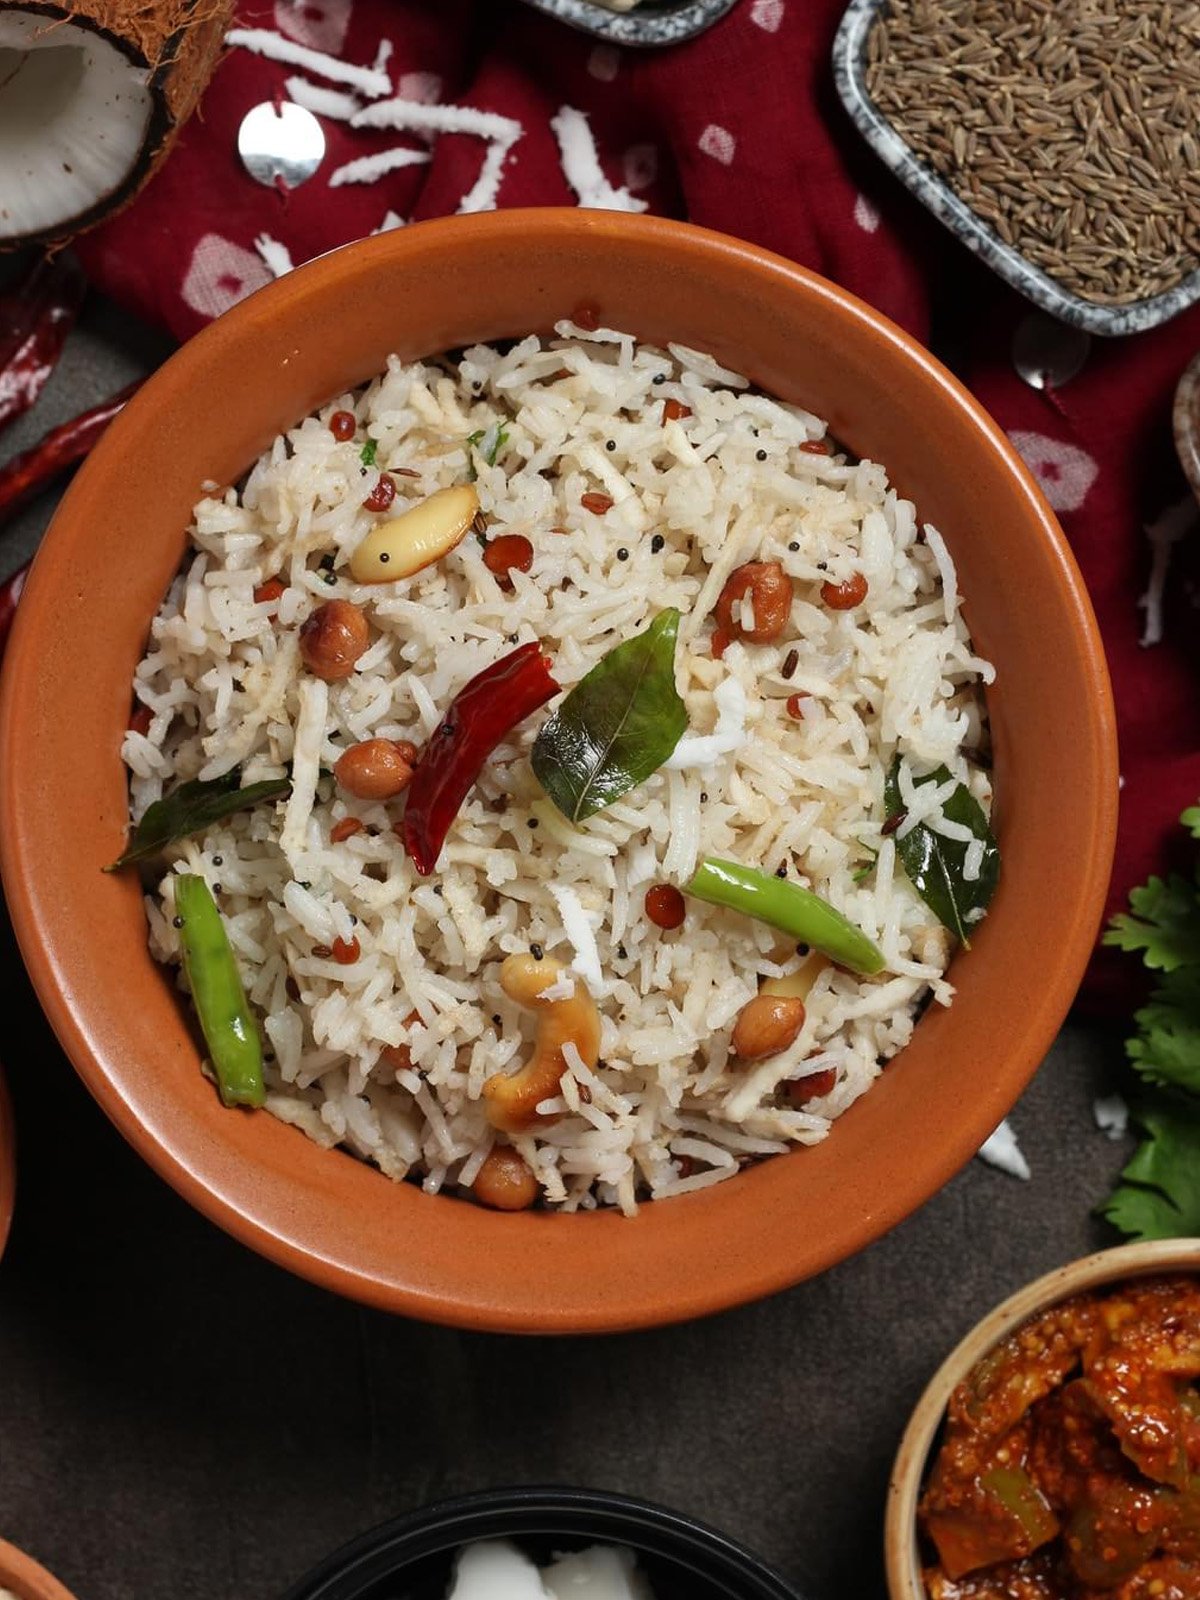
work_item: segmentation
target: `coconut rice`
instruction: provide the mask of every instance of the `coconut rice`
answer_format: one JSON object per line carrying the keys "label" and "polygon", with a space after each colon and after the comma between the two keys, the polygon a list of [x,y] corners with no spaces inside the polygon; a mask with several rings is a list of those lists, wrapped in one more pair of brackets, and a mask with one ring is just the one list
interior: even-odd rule
{"label": "coconut rice", "polygon": [[[591,990],[602,1015],[601,1061],[591,1071],[576,1054],[536,1129],[511,1139],[536,1174],[545,1204],[565,1211],[676,1195],[724,1181],[748,1161],[819,1141],[910,1038],[922,1002],[951,1003],[950,939],[903,875],[893,837],[882,834],[884,775],[898,750],[919,774],[943,762],[989,808],[988,776],[963,753],[987,745],[981,689],[993,672],[972,650],[946,545],[889,486],[883,466],[803,449],[827,436],[820,418],[769,398],[700,353],[560,323],[556,336],[389,368],[363,392],[344,396],[273,443],[239,489],[215,490],[197,505],[188,558],[155,619],[134,688],[152,721],[124,738],[133,819],[182,779],[217,777],[240,765],[245,784],[293,771],[291,797],[247,811],[169,849],[167,867],[201,874],[213,889],[265,1037],[268,1110],[326,1147],[343,1146],[395,1179],[418,1178],[427,1191],[468,1191],[495,1139],[480,1096],[486,1078],[524,1062],[534,1030],[497,981],[502,958],[537,943]],[[521,724],[484,766],[428,879],[418,877],[393,829],[401,807],[352,799],[329,776],[347,746],[370,737],[424,742],[463,683],[518,644],[539,640],[564,690],[669,605],[683,613],[675,670],[691,723],[672,765],[577,827],[539,789],[528,756],[544,712]],[[730,1029],[763,978],[794,972],[806,957],[768,926],[690,898],[683,927],[664,933],[642,909],[650,885],[683,884],[708,854],[786,874],[826,898],[880,945],[887,970],[863,979],[821,961],[800,1036],[783,1053],[752,1063],[730,1058]],[[399,474],[393,515],[473,468],[490,532],[528,535],[533,566],[498,583],[475,536],[410,580],[366,588],[350,581],[348,557],[377,519],[361,507],[383,467]],[[790,627],[772,644],[735,643],[714,660],[711,612],[731,571],[748,560],[778,561],[795,584]],[[365,609],[374,640],[349,680],[328,685],[301,667],[297,627],[317,604],[337,596]],[[179,964],[171,869],[146,900],[154,956]],[[952,832],[937,784],[917,786],[903,768],[908,819]],[[840,613],[821,604],[820,586],[857,573],[869,580],[865,603]],[[834,1087],[797,1110],[786,1084],[832,1068]],[[338,443],[327,425],[334,408],[354,410],[358,437]],[[344,966],[321,954],[336,940],[358,939],[360,958]],[[287,586],[279,599],[255,603],[254,588],[273,575]],[[366,826],[337,845],[329,831],[348,815]],[[612,499],[600,515],[581,504],[587,493]],[[376,468],[361,462],[366,439],[377,440]]]}

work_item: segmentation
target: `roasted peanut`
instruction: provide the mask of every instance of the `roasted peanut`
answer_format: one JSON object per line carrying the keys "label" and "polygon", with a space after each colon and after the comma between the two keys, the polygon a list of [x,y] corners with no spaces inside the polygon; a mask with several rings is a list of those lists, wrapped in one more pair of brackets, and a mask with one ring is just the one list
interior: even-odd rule
{"label": "roasted peanut", "polygon": [[731,1044],[734,1054],[744,1060],[755,1060],[777,1054],[789,1047],[798,1036],[804,1024],[806,1012],[803,1001],[795,997],[769,995],[759,993],[743,1008],[734,1027]]}
{"label": "roasted peanut", "polygon": [[[778,562],[750,562],[736,569],[729,577],[715,606],[716,627],[728,640],[739,637],[758,643],[773,640],[781,634],[789,618],[793,595],[791,582]],[[742,600],[739,617],[735,620],[734,605]],[[752,620],[747,617],[748,608],[753,611]]]}
{"label": "roasted peanut", "polygon": [[369,627],[364,613],[356,606],[345,600],[331,600],[317,607],[301,626],[299,637],[300,653],[305,666],[315,675],[329,682],[340,681],[351,674],[358,659],[367,650],[370,640]]}
{"label": "roasted peanut", "polygon": [[518,1004],[539,1012],[539,1027],[533,1051],[526,1063],[512,1077],[498,1072],[482,1085],[488,1118],[493,1126],[505,1132],[520,1132],[538,1120],[537,1105],[555,1095],[567,1067],[563,1052],[565,1046],[573,1043],[586,1067],[593,1068],[599,1056],[600,1024],[596,1006],[581,980],[575,979],[574,993],[569,999],[545,1000],[542,995],[565,975],[566,969],[553,958],[514,954],[507,957],[501,967],[500,982],[506,994]]}
{"label": "roasted peanut", "polygon": [[[407,1041],[397,1045],[383,1045],[380,1050],[380,1058],[397,1071],[410,1069],[412,1065],[411,1049]],[[418,1011],[412,1010],[404,1020],[404,1027],[410,1029],[415,1024],[419,1024],[421,1019]]]}
{"label": "roasted peanut", "polygon": [[539,1189],[538,1181],[529,1166],[516,1150],[508,1146],[496,1146],[488,1155],[481,1166],[472,1187],[474,1196],[479,1202],[491,1208],[506,1211],[517,1211],[527,1209],[537,1200]]}
{"label": "roasted peanut", "polygon": [[385,583],[409,577],[443,557],[459,543],[471,527],[480,508],[476,490],[470,484],[440,489],[399,516],[380,523],[363,539],[351,558],[350,573],[355,582],[366,584]]}
{"label": "roasted peanut", "polygon": [[413,773],[412,762],[396,742],[384,739],[370,739],[350,747],[342,753],[334,768],[336,780],[343,789],[358,798],[377,801],[389,799],[403,792],[411,781]]}
{"label": "roasted peanut", "polygon": [[866,578],[863,574],[855,572],[843,582],[836,584],[830,581],[823,582],[820,590],[822,602],[831,610],[848,610],[857,607],[866,598],[869,586]]}

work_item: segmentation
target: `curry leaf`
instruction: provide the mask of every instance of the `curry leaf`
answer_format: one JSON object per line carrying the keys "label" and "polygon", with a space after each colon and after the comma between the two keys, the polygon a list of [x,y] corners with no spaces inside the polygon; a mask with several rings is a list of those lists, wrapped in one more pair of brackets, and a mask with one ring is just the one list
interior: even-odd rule
{"label": "curry leaf", "polygon": [[365,467],[375,467],[378,448],[378,441],[370,437],[364,444],[360,452],[360,460]]}
{"label": "curry leaf", "polygon": [[[1000,864],[999,848],[982,809],[965,785],[959,783],[941,809],[945,819],[969,828],[973,837],[985,845],[978,879],[968,880],[963,873],[968,842],[948,838],[920,821],[902,837],[896,833],[896,851],[914,887],[942,924],[969,948],[968,931],[990,904],[998,880]],[[903,813],[904,805],[899,786],[901,757],[896,755],[885,784],[885,806],[889,818]],[[940,766],[933,772],[914,779],[915,785],[942,784],[952,778],[946,766]]]}
{"label": "curry leaf", "polygon": [[240,769],[235,768],[221,777],[207,781],[191,780],[149,806],[131,833],[126,850],[106,871],[111,871],[153,855],[169,844],[192,835],[237,812],[286,794],[291,786],[287,776],[240,787]]}
{"label": "curry leaf", "polygon": [[687,727],[686,708],[675,687],[674,658],[680,614],[674,607],[663,611],[645,631],[612,649],[572,690],[540,730],[532,752],[532,767],[546,794],[569,820],[577,823],[604,808],[650,776],[669,757]]}

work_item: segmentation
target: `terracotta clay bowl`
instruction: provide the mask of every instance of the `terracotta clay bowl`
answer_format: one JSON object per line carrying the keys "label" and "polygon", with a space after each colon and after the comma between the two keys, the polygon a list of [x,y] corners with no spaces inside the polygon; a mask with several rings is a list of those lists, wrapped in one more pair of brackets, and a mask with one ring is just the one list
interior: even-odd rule
{"label": "terracotta clay bowl", "polygon": [[1055,1269],[1014,1294],[983,1318],[938,1368],[921,1397],[901,1441],[890,1480],[885,1520],[885,1549],[888,1589],[891,1600],[929,1600],[921,1574],[916,1515],[925,1475],[951,1393],[982,1357],[1023,1322],[1071,1296],[1134,1278],[1200,1271],[1200,1240],[1186,1239],[1137,1243],[1098,1252]]}
{"label": "terracotta clay bowl", "polygon": [[[328,1288],[410,1315],[476,1327],[533,1331],[615,1330],[688,1318],[765,1295],[829,1267],[887,1231],[944,1184],[1002,1119],[1043,1057],[1072,999],[1095,936],[1112,855],[1117,791],[1114,726],[1103,654],[1083,584],[1052,514],[999,428],[925,351],[868,307],[816,276],[744,243],[658,218],[553,209],[431,221],[321,257],[252,297],[185,345],[132,400],[71,487],[35,563],[5,663],[0,742],[0,852],[13,920],[38,993],[67,1053],[108,1114],[148,1161],[193,1204],[249,1245]],[[976,644],[999,668],[991,703],[1003,882],[973,948],[954,960],[955,1005],[926,1015],[911,1045],[819,1147],[767,1161],[712,1189],[621,1215],[499,1214],[387,1180],[345,1154],[325,1152],[268,1116],[224,1112],[206,1079],[171,977],[150,959],[138,882],[132,874],[103,875],[126,834],[126,783],[118,752],[147,627],[183,555],[190,511],[205,480],[234,481],[278,433],[330,397],[376,374],[390,351],[404,358],[541,329],[587,305],[611,326],[708,350],[776,395],[815,410],[852,450],[885,463],[897,488],[941,529],[957,562]]]}
{"label": "terracotta clay bowl", "polygon": [[0,1256],[3,1255],[11,1223],[15,1200],[16,1162],[14,1121],[11,1102],[2,1072],[0,1072]]}
{"label": "terracotta clay bowl", "polygon": [[39,1564],[7,1542],[0,1540],[0,1591],[7,1590],[16,1596],[16,1600],[74,1600],[70,1592]]}

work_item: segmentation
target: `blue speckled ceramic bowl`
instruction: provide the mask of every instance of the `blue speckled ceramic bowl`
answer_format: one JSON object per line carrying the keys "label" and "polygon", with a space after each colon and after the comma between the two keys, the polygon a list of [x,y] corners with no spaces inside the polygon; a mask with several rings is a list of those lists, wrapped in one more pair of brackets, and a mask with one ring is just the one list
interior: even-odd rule
{"label": "blue speckled ceramic bowl", "polygon": [[644,48],[664,46],[681,43],[700,34],[732,9],[737,0],[649,0],[629,11],[616,11],[594,0],[528,0],[529,4],[572,27],[616,44]]}
{"label": "blue speckled ceramic bowl", "polygon": [[852,0],[835,37],[833,65],[839,96],[863,136],[894,173],[956,237],[1018,291],[1058,319],[1095,335],[1112,336],[1139,333],[1169,320],[1200,299],[1200,270],[1191,274],[1171,290],[1128,305],[1113,306],[1091,302],[1070,291],[1004,241],[938,175],[917,156],[869,96],[866,83],[866,46],[869,30],[884,0]]}

